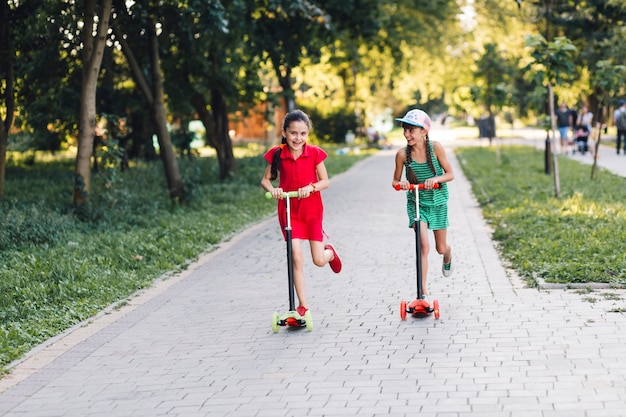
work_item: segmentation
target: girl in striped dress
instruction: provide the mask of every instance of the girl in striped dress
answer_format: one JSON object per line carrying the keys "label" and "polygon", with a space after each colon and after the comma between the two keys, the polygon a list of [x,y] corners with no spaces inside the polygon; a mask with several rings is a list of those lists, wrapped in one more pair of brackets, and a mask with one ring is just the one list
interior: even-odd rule
{"label": "girl in striped dress", "polygon": [[[419,191],[420,228],[422,269],[422,282],[423,294],[427,296],[426,283],[428,268],[428,253],[430,249],[427,230],[432,230],[434,235],[436,249],[439,254],[443,255],[442,274],[446,277],[450,276],[453,271],[451,246],[447,243],[448,213],[447,205],[449,194],[446,183],[454,179],[454,173],[441,143],[430,140],[429,135],[431,120],[427,113],[418,109],[410,110],[403,118],[395,119],[402,123],[407,146],[398,150],[395,159],[395,167],[392,186],[399,185],[401,189],[409,191],[410,184],[424,183],[424,191]],[[407,212],[409,219],[409,227],[415,228],[415,194],[407,191]],[[433,188],[435,183],[441,184],[438,189]],[[406,174],[406,179],[402,179],[403,170]]]}

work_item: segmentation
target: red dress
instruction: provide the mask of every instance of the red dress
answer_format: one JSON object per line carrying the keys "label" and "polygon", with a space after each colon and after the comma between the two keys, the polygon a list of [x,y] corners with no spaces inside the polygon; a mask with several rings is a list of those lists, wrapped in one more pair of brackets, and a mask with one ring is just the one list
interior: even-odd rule
{"label": "red dress", "polygon": [[[279,187],[286,192],[293,191],[318,181],[316,166],[327,158],[327,153],[318,146],[305,144],[301,155],[295,160],[286,146],[281,150],[279,172]],[[323,241],[323,230],[322,226],[323,214],[323,204],[320,192],[314,192],[307,199],[291,198],[290,202],[291,216],[292,238],[297,239]],[[282,198],[278,203],[278,216],[281,229],[285,236],[286,216],[286,201]],[[277,146],[265,153],[264,158],[271,164],[274,153],[281,148]]]}

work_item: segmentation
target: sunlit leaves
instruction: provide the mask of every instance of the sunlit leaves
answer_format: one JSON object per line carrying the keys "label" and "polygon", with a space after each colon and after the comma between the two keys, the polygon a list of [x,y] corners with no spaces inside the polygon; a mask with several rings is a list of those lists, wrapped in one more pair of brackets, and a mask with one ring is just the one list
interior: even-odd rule
{"label": "sunlit leaves", "polygon": [[557,37],[554,41],[549,42],[541,35],[527,35],[525,42],[526,46],[530,49],[530,54],[534,60],[534,65],[541,81],[554,85],[563,82],[572,81],[576,70],[573,59],[577,49],[569,39],[565,37]]}

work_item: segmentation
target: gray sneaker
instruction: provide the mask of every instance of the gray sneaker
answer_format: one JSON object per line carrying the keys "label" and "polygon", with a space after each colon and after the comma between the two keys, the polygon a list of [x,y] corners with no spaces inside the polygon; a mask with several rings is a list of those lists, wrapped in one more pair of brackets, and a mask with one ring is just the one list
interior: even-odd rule
{"label": "gray sneaker", "polygon": [[443,263],[442,266],[442,273],[444,277],[448,277],[452,275],[453,271],[452,261],[449,262],[451,263]]}

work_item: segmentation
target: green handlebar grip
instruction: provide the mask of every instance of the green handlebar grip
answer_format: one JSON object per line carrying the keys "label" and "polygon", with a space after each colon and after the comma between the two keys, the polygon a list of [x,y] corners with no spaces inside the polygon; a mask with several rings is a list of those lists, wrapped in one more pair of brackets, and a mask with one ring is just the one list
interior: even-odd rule
{"label": "green handlebar grip", "polygon": [[[289,192],[283,192],[283,198],[288,198],[286,197],[292,198],[299,197],[299,195],[298,191],[291,191]],[[267,199],[271,199],[272,198],[272,194],[271,192],[267,192],[266,191],[265,196]]]}

